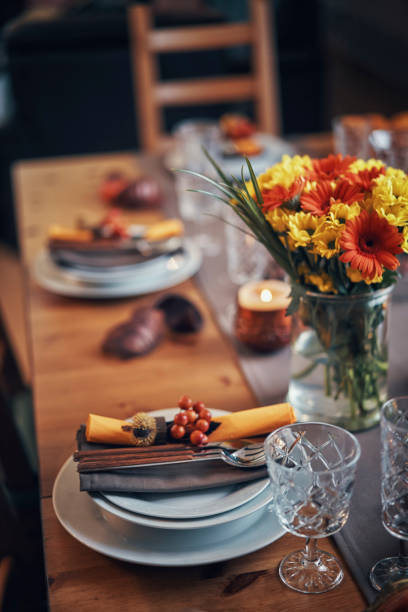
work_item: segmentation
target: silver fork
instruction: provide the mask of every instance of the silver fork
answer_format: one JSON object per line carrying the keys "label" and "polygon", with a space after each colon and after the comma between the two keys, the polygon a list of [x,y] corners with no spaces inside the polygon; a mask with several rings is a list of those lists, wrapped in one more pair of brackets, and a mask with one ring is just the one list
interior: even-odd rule
{"label": "silver fork", "polygon": [[253,468],[260,467],[265,464],[264,446],[260,443],[255,443],[236,449],[224,444],[214,445],[204,447],[194,452],[193,461],[201,460],[220,459],[235,467],[246,468]]}

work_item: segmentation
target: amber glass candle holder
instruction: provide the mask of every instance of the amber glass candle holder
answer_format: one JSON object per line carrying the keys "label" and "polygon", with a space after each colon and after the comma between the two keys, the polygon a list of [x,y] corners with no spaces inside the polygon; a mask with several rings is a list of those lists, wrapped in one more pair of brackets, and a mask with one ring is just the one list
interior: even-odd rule
{"label": "amber glass candle holder", "polygon": [[235,321],[235,335],[242,343],[259,352],[271,352],[288,344],[290,340],[290,317],[285,314],[290,301],[289,295],[290,287],[287,283],[277,280],[261,280],[263,281],[249,282],[239,288],[237,295],[237,309]]}

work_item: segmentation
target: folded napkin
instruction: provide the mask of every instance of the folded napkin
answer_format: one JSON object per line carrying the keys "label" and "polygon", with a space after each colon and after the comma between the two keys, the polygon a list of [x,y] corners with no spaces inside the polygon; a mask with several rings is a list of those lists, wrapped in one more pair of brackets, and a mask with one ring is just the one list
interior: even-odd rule
{"label": "folded napkin", "polygon": [[[226,415],[214,417],[212,423],[213,430],[208,436],[209,443],[265,435],[282,426],[295,422],[296,418],[292,406],[286,402],[232,413]],[[86,438],[88,442],[116,444],[123,446],[132,444],[132,433],[121,429],[125,426],[129,426],[129,422],[93,414],[89,414],[86,429]]]}
{"label": "folded napkin", "polygon": [[[177,492],[211,488],[248,482],[268,477],[266,467],[255,468],[250,470],[237,469],[228,465],[221,460],[209,460],[207,461],[143,467],[100,471],[79,474],[80,486],[80,491],[131,492]],[[113,448],[110,446],[86,442],[85,428],[83,424],[77,434],[77,442],[78,450]]]}
{"label": "folded napkin", "polygon": [[296,420],[293,408],[289,403],[281,403],[237,412],[226,415],[215,417],[214,421],[221,424],[208,436],[209,443],[223,441],[269,434],[272,431],[282,426],[294,423]]}

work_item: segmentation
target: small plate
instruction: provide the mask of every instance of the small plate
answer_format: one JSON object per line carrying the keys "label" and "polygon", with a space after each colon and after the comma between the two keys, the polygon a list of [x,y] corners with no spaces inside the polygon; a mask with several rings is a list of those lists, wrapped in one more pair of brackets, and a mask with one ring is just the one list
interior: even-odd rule
{"label": "small plate", "polygon": [[124,510],[132,513],[143,514],[150,517],[177,519],[208,517],[230,511],[248,502],[265,490],[269,483],[268,477],[247,483],[241,483],[226,487],[218,487],[210,489],[171,493],[139,493],[135,494],[103,493],[103,497],[109,502]]}
{"label": "small plate", "polygon": [[200,565],[228,560],[256,551],[279,539],[285,532],[279,524],[275,514],[263,508],[228,525],[218,525],[202,529],[178,531],[152,528],[134,525],[129,533],[125,534],[121,529],[114,529],[110,523],[105,520],[100,510],[87,493],[79,491],[77,474],[71,457],[62,467],[56,479],[53,490],[53,505],[57,518],[70,535],[86,546],[100,553],[119,560],[153,566],[176,567]]}
{"label": "small plate", "polygon": [[187,239],[184,242],[184,250],[182,254],[169,258],[165,266],[155,269],[153,273],[149,267],[149,273],[125,277],[113,283],[97,284],[76,278],[66,274],[65,269],[55,264],[46,250],[41,251],[36,258],[34,266],[34,276],[39,285],[50,292],[69,297],[104,299],[142,295],[172,287],[186,280],[195,274],[201,266],[202,258],[200,250],[194,242]]}
{"label": "small plate", "polygon": [[272,492],[271,487],[266,487],[263,491],[250,501],[232,510],[211,516],[202,518],[190,519],[166,519],[148,516],[124,510],[111,503],[102,495],[95,493],[90,494],[93,500],[101,509],[108,520],[110,515],[118,517],[130,523],[138,525],[163,529],[175,529],[179,530],[188,529],[199,529],[231,522],[249,515],[261,509],[269,503],[272,499]]}

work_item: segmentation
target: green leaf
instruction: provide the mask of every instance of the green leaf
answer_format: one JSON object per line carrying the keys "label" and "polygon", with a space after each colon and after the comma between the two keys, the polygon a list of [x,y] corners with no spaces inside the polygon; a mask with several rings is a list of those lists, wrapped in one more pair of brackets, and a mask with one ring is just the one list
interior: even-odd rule
{"label": "green leaf", "polygon": [[221,168],[215,161],[204,147],[201,147],[204,153],[204,154],[214,168],[218,174],[226,184],[232,186],[232,182],[226,175]]}
{"label": "green leaf", "polygon": [[291,294],[290,292],[291,301],[286,311],[286,315],[292,315],[298,310],[301,298],[306,292],[305,288],[298,284],[291,284]]}
{"label": "green leaf", "polygon": [[263,202],[262,194],[261,194],[257,180],[257,179],[251,164],[248,158],[247,157],[245,158],[250,175],[252,184],[253,185],[257,200],[259,204],[262,204]]}

